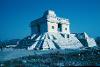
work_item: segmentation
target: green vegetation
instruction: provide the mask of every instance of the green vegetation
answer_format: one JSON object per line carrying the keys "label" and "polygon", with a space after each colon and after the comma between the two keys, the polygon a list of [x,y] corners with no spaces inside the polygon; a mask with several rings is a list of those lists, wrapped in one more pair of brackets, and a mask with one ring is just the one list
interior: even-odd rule
{"label": "green vegetation", "polygon": [[50,67],[55,66],[93,66],[100,65],[100,49],[98,48],[99,49],[89,48],[81,51],[70,53],[66,54],[68,53],[64,54],[66,53],[60,53],[59,51],[54,53],[45,54],[41,55],[34,55],[25,57],[21,57],[16,59],[14,59],[0,63],[4,65],[1,67],[12,67],[10,66],[15,67],[17,66],[18,67],[24,66],[25,67],[43,66],[43,67],[52,66]]}

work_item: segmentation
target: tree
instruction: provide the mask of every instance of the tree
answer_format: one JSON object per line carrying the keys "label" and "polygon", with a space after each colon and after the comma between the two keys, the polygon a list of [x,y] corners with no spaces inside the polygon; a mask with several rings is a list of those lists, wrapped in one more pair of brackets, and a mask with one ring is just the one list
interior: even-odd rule
{"label": "tree", "polygon": [[0,46],[1,52],[3,48],[6,47],[6,43],[1,41],[0,42]]}

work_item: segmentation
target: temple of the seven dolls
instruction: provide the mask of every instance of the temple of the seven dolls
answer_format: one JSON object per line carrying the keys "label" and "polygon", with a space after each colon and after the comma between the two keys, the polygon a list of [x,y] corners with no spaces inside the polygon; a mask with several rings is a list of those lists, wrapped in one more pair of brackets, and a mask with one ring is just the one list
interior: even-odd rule
{"label": "temple of the seven dolls", "polygon": [[16,47],[20,48],[24,48],[30,50],[39,50],[54,49],[77,49],[85,47],[92,47],[96,46],[96,43],[94,39],[89,37],[85,32],[83,33],[71,33],[70,30],[70,24],[69,19],[62,18],[58,17],[57,16],[54,11],[50,10],[46,10],[48,11],[45,11],[42,17],[38,19],[32,21],[30,25],[31,29],[31,35],[30,35],[26,37],[20,41],[18,46]]}

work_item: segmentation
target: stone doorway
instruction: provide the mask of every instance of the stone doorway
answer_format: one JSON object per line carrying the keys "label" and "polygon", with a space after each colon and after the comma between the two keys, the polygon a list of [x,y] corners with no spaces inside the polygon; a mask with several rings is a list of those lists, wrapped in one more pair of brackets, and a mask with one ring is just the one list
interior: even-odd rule
{"label": "stone doorway", "polygon": [[58,23],[58,31],[61,32],[62,30],[62,24]]}

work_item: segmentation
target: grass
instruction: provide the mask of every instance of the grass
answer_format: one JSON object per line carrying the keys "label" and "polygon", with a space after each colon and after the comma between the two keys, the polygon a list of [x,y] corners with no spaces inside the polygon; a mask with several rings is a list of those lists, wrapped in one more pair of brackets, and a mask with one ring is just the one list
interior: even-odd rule
{"label": "grass", "polygon": [[34,67],[39,66],[44,67],[51,66],[49,67],[56,66],[95,66],[100,65],[100,49],[95,49],[89,48],[91,49],[81,50],[77,52],[63,53],[62,51],[62,53],[58,51],[56,52],[46,54],[38,55],[32,55],[24,57],[19,57],[21,58],[14,59],[7,61],[1,63],[2,67],[12,67],[10,66],[15,67],[32,67],[36,66]]}

